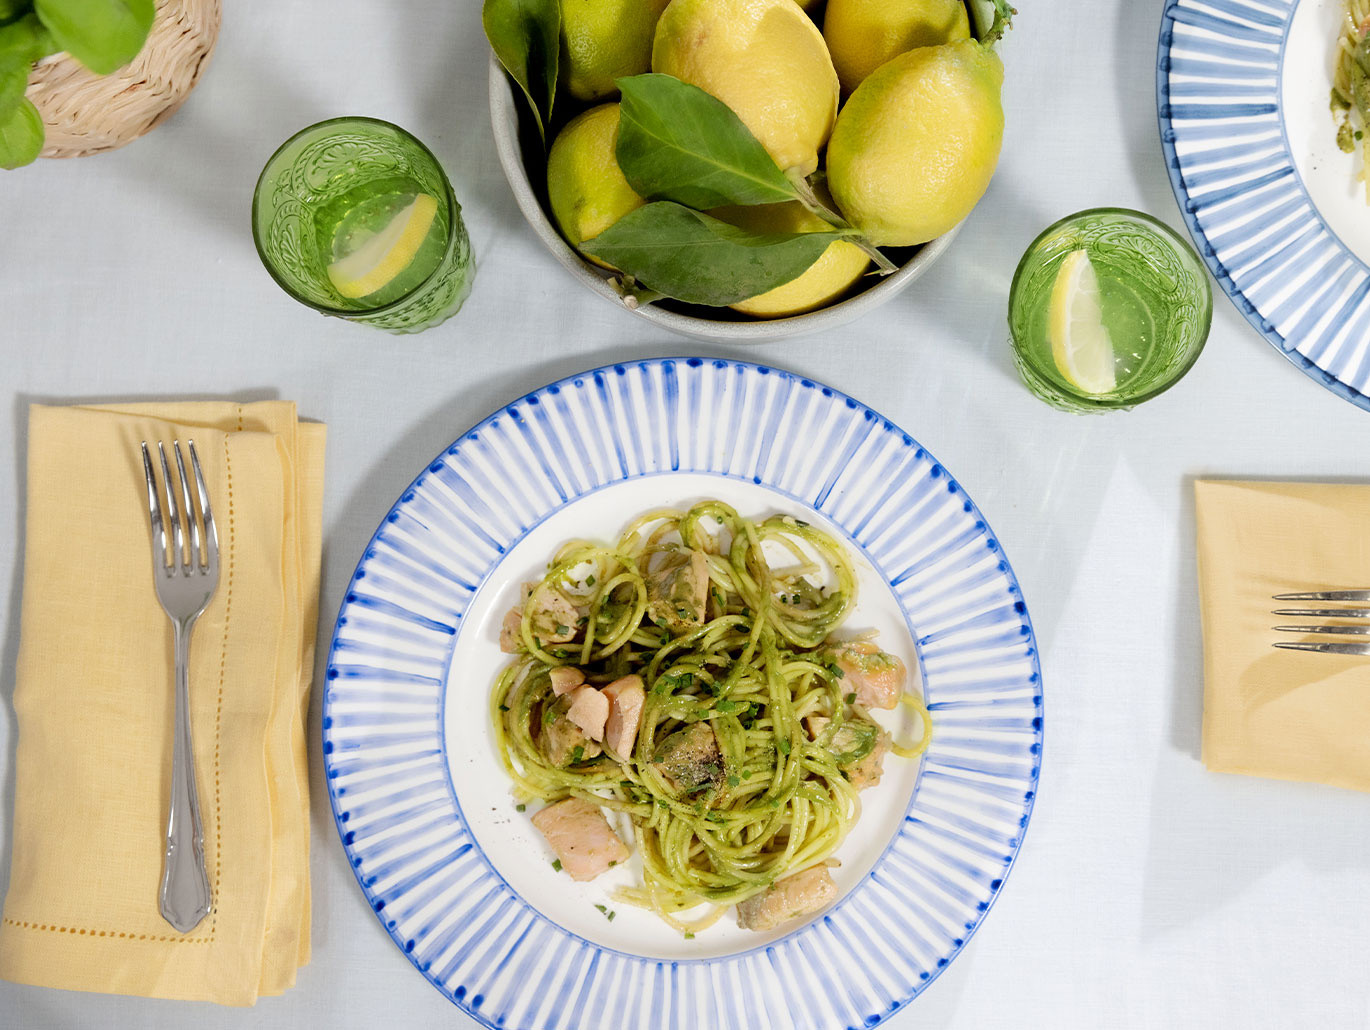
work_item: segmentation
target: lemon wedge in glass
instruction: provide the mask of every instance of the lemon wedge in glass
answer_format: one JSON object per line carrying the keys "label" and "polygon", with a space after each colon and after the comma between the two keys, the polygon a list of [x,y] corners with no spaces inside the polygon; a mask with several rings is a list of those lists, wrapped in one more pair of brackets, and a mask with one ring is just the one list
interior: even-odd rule
{"label": "lemon wedge in glass", "polygon": [[1086,251],[1078,248],[1069,254],[1058,271],[1052,291],[1049,312],[1049,333],[1055,365],[1067,382],[1084,394],[1101,395],[1113,392],[1117,386],[1113,341],[1104,323],[1098,277]]}
{"label": "lemon wedge in glass", "polygon": [[410,265],[429,233],[437,212],[437,199],[427,194],[418,194],[411,203],[397,213],[388,224],[351,253],[327,266],[329,279],[340,295],[349,299],[358,299],[377,292],[388,285]]}

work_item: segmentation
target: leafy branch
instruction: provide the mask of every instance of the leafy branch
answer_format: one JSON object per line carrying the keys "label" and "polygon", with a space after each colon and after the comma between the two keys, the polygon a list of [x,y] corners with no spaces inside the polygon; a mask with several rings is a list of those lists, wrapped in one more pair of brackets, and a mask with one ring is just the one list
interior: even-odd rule
{"label": "leafy branch", "polygon": [[35,63],[54,52],[65,51],[96,74],[107,75],[131,61],[144,46],[155,17],[155,0],[0,0],[0,168],[11,169],[31,163],[40,154],[46,134],[37,108],[25,97],[29,72]]}

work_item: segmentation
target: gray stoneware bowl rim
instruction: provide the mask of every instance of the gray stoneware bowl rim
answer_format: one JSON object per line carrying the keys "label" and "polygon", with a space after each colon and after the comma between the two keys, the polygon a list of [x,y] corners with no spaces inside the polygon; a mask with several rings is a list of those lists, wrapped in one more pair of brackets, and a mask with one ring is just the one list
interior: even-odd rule
{"label": "gray stoneware bowl rim", "polygon": [[807,314],[769,320],[747,321],[712,320],[666,310],[652,304],[629,310],[600,272],[582,258],[565,242],[539,203],[525,170],[518,140],[518,117],[514,85],[492,54],[489,64],[489,101],[491,125],[500,163],[521,213],[547,250],[586,288],[620,310],[628,311],[651,323],[695,339],[728,342],[758,342],[818,333],[846,324],[884,304],[927,272],[946,252],[961,228],[961,224],[924,246],[895,273],[854,297]]}

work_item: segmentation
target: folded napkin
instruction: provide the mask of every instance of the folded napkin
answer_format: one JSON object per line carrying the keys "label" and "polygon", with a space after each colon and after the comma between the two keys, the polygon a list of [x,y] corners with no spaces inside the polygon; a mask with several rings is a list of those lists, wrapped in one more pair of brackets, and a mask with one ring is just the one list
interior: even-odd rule
{"label": "folded napkin", "polygon": [[1370,588],[1370,486],[1267,482],[1199,481],[1196,486],[1198,568],[1205,655],[1203,761],[1212,770],[1370,790],[1370,658],[1317,654],[1272,648],[1273,640],[1299,637],[1271,632],[1274,625],[1293,621],[1269,614],[1275,607],[1317,607],[1300,603],[1285,605],[1272,601],[1274,594],[1322,590]]}
{"label": "folded napkin", "polygon": [[[38,407],[30,409],[25,567],[15,705],[19,723],[11,879],[0,925],[0,978],[45,986],[245,1005],[290,987],[309,954],[308,796],[305,721],[313,659],[320,557],[324,426],[300,423],[290,402],[145,404],[111,407]],[[161,918],[158,905],[170,771],[174,706],[171,626],[154,593],[145,484],[138,443],[195,440],[219,531],[222,574],[216,594],[194,630],[190,656],[192,731],[213,910],[193,931],[182,936]]]}

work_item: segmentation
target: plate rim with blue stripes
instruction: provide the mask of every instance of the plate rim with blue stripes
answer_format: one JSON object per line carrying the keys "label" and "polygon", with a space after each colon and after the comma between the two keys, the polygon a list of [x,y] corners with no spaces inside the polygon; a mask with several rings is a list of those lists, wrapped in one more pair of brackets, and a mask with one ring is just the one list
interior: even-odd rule
{"label": "plate rim with blue stripes", "polygon": [[[741,361],[687,357],[630,361],[569,376],[507,404],[458,438],[420,472],[391,508],[363,552],[339,609],[326,666],[321,720],[326,783],[338,833],[362,891],[396,945],[437,989],[483,1026],[546,1030],[633,1027],[829,1030],[878,1024],[919,995],[959,955],[996,900],[1019,852],[1037,794],[1043,731],[1041,676],[1035,637],[1020,587],[995,535],[964,489],[924,447],[887,419],[837,390],[785,370]],[[585,932],[519,893],[520,875],[472,808],[510,795],[507,779],[461,773],[443,703],[451,688],[454,647],[484,643],[474,622],[482,591],[518,571],[501,567],[521,543],[557,531],[559,516],[600,495],[701,481],[724,489],[765,491],[794,513],[809,511],[857,547],[902,613],[933,720],[933,738],[872,857],[831,908],[746,946],[646,954],[615,934],[626,919]]]}
{"label": "plate rim with blue stripes", "polygon": [[[1156,71],[1158,121],[1166,168],[1180,211],[1196,246],[1220,286],[1251,325],[1297,368],[1337,395],[1363,409],[1370,409],[1370,269],[1337,229],[1341,217],[1310,184],[1318,177],[1301,132],[1291,145],[1288,73],[1319,75],[1318,62],[1327,65],[1327,89],[1317,88],[1320,121],[1314,128],[1331,141],[1337,128],[1327,107],[1335,35],[1308,34],[1307,39],[1325,39],[1327,54],[1313,53],[1300,32],[1298,46],[1289,46],[1296,20],[1324,16],[1325,0],[1167,0],[1161,20]],[[1348,157],[1344,170],[1348,184],[1354,172]]]}

